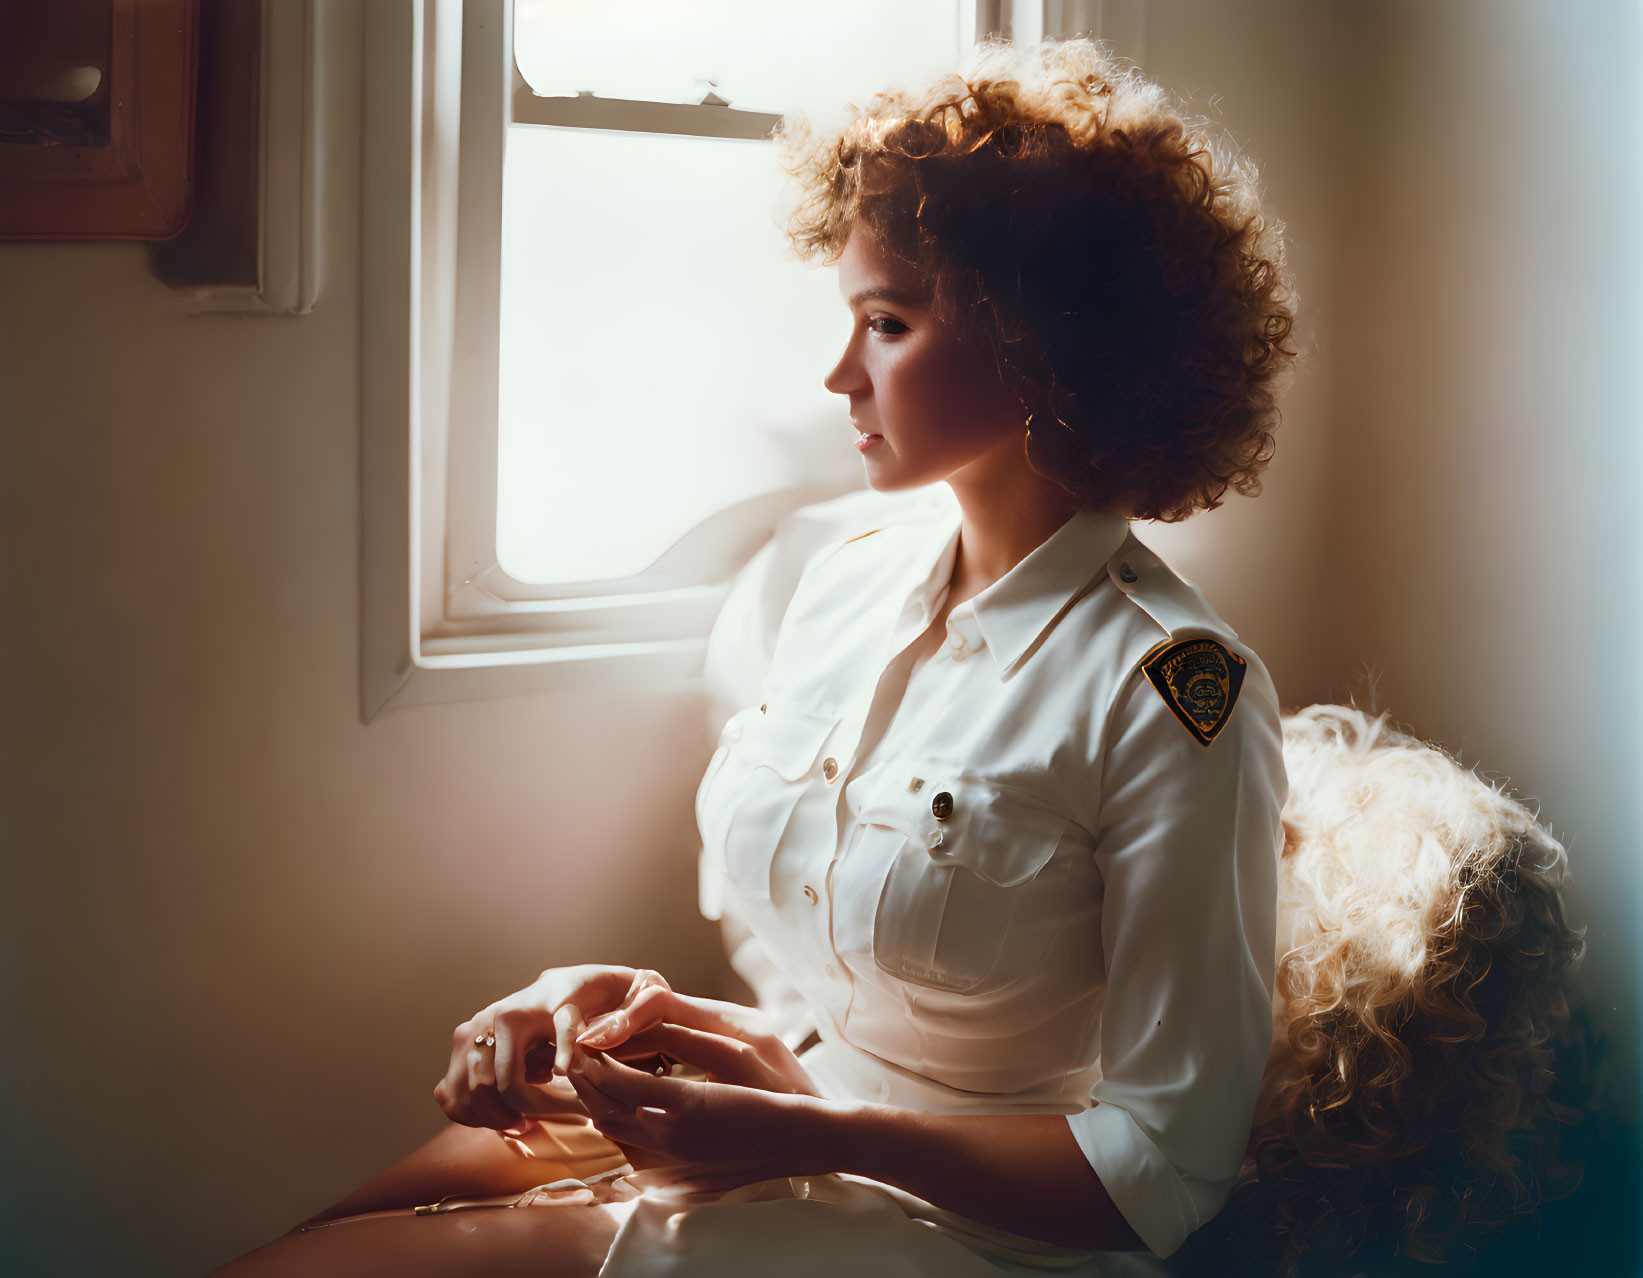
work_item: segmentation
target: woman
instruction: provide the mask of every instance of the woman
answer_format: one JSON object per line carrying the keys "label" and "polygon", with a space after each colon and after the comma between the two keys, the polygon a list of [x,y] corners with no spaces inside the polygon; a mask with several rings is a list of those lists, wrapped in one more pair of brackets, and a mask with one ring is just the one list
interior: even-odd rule
{"label": "woman", "polygon": [[[871,490],[910,495],[884,519],[849,528],[803,562],[751,696],[730,716],[697,797],[710,909],[744,932],[741,960],[767,1005],[802,1009],[787,1042],[758,1011],[677,994],[657,974],[610,967],[557,969],[459,1025],[437,1099],[457,1126],[316,1220],[225,1271],[619,1274],[1129,1272],[1173,1251],[1219,1208],[1239,1175],[1270,1043],[1280,814],[1287,792],[1275,688],[1259,660],[1207,603],[1128,532],[1131,518],[1173,521],[1260,487],[1293,325],[1277,226],[1259,212],[1253,168],[1184,124],[1163,92],[1086,40],[977,46],[962,74],[878,98],[826,136],[793,117],[778,132],[784,163],[801,188],[788,230],[801,256],[837,263],[853,332],[826,385],[848,400]],[[514,1197],[544,1186],[524,1210],[404,1214],[450,1195]],[[735,628],[722,617],[708,664],[721,667]],[[743,579],[755,597],[774,561],[761,556]],[[794,1055],[806,1019],[819,1041]]]}

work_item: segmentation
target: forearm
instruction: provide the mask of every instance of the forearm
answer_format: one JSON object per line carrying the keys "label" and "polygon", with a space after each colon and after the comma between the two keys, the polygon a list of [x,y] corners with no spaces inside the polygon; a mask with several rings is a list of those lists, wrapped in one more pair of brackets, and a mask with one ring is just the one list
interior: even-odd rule
{"label": "forearm", "polygon": [[1144,1250],[1146,1246],[1121,1215],[1060,1115],[940,1115],[875,1105],[834,1102],[829,1106],[826,1142],[829,1167],[894,1185],[945,1210],[1024,1236],[1073,1248],[1092,1250]]}

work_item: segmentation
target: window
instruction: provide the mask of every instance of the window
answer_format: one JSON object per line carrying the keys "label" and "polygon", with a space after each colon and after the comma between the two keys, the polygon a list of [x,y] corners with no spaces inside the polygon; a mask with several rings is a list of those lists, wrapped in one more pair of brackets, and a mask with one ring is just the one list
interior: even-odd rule
{"label": "window", "polygon": [[[675,0],[514,0],[513,79],[503,170],[496,559],[512,586],[622,580],[637,575],[717,512],[812,476],[859,487],[860,462],[847,446],[846,411],[820,383],[841,338],[843,316],[832,274],[790,261],[775,216],[783,182],[768,135],[782,112],[799,106],[816,115],[901,73],[951,65],[972,37],[974,18],[957,0],[835,0],[826,11],[754,0],[683,4]],[[697,562],[698,572],[722,572],[723,563]]]}
{"label": "window", "polygon": [[[820,386],[847,324],[832,275],[791,261],[776,220],[783,180],[767,135],[782,112],[797,108],[819,117],[903,74],[950,65],[978,32],[1010,28],[1035,39],[1050,10],[1016,0],[838,0],[824,8],[744,0],[367,0],[362,170],[364,492],[362,711],[367,720],[388,706],[563,688],[681,688],[698,674],[707,633],[732,576],[788,511],[862,486],[844,405]],[[1094,5],[1048,0],[1061,19]]]}

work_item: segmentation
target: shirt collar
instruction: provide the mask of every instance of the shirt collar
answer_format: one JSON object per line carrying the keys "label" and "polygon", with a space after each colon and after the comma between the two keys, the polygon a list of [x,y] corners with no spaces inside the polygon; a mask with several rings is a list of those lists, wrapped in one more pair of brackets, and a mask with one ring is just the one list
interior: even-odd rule
{"label": "shirt collar", "polygon": [[[1104,574],[1107,562],[1119,549],[1129,532],[1129,520],[1110,510],[1084,507],[994,583],[952,611],[948,627],[970,640],[972,646],[985,646],[1001,678],[1006,675],[1096,577]],[[945,540],[926,584],[926,619],[935,614],[936,601],[951,575],[963,515],[955,497],[936,525]]]}

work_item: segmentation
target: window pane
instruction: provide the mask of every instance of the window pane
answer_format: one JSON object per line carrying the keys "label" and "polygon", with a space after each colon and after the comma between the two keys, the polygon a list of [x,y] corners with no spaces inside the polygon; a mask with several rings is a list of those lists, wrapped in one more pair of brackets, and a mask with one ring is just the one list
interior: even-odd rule
{"label": "window pane", "polygon": [[959,0],[830,0],[825,4],[757,0],[515,0],[515,59],[524,78],[539,95],[568,95],[587,90],[600,96],[698,104],[709,90],[738,108],[763,111],[826,110],[846,100],[860,100],[900,78],[953,67],[962,40],[966,47],[974,33],[961,33]]}
{"label": "window pane", "polygon": [[848,338],[851,318],[838,293],[837,274],[792,262],[776,220],[783,179],[769,142],[514,125],[509,128],[504,174],[498,509],[498,562],[518,580],[553,582],[624,576],[644,569],[703,517],[749,496],[790,484],[861,473],[845,401],[821,385]]}

